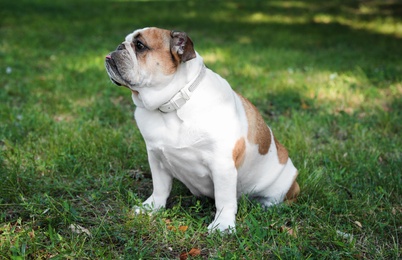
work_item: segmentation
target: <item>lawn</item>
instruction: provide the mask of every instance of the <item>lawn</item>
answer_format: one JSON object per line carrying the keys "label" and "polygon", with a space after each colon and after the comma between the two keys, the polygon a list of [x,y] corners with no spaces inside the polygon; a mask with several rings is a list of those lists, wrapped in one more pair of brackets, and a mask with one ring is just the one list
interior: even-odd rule
{"label": "lawn", "polygon": [[[23,0],[0,1],[0,259],[190,259],[400,259],[402,248],[402,67],[402,5],[400,1],[318,1],[84,1]],[[110,82],[103,65],[104,57],[132,31],[147,26],[187,31],[208,67],[227,79],[235,90],[243,94],[257,106],[281,142],[288,148],[290,156],[298,169],[301,195],[296,203],[263,210],[259,204],[244,197],[239,202],[236,233],[231,235],[208,234],[207,225],[213,220],[214,202],[210,199],[193,197],[183,185],[176,181],[166,209],[154,215],[133,216],[132,209],[151,193],[151,179],[144,143],[133,118],[134,107],[129,91]]]}

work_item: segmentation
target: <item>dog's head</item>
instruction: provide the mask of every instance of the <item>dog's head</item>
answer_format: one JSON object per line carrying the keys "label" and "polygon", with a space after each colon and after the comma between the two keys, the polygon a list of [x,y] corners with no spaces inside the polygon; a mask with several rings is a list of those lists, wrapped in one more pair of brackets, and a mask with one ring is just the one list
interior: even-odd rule
{"label": "dog's head", "polygon": [[155,28],[145,28],[137,30],[126,36],[125,40],[117,48],[117,49],[106,56],[105,63],[106,69],[110,78],[115,84],[125,86],[133,90],[146,87],[162,86],[169,83],[177,70],[180,64],[197,57],[191,39],[183,32],[178,32]]}

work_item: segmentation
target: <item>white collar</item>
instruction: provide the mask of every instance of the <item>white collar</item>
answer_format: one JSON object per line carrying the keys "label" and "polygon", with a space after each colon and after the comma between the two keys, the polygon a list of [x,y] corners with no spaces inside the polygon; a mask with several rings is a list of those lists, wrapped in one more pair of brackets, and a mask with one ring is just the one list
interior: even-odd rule
{"label": "white collar", "polygon": [[196,89],[203,78],[205,74],[206,68],[204,64],[203,64],[200,71],[198,75],[177,93],[173,96],[170,100],[159,107],[159,110],[164,113],[173,112],[171,111],[177,110],[183,106],[190,98],[195,89]]}

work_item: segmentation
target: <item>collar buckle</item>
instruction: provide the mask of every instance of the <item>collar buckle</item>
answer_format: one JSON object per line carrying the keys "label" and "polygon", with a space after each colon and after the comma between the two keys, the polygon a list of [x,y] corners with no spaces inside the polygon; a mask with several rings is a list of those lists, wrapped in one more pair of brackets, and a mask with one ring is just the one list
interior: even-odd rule
{"label": "collar buckle", "polygon": [[199,73],[197,77],[191,82],[184,87],[177,93],[167,102],[162,105],[158,108],[161,112],[165,113],[172,112],[172,111],[180,109],[190,98],[192,94],[198,86],[205,74],[206,68],[204,64],[203,64]]}

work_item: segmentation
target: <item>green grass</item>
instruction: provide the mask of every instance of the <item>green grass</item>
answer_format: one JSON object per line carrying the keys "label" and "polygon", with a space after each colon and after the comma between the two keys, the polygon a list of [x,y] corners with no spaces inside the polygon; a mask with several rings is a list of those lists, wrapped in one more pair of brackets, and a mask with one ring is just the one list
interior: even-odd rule
{"label": "green grass", "polygon": [[[194,248],[202,250],[192,258],[233,259],[367,259],[397,259],[401,257],[402,224],[402,140],[402,34],[401,3],[397,1],[288,1],[73,1],[1,1],[0,9],[0,258],[9,259],[118,259],[177,258]],[[294,163],[300,171],[299,180],[302,192],[299,201],[291,206],[283,205],[265,211],[257,204],[244,198],[240,199],[236,235],[207,235],[207,225],[213,218],[214,204],[211,200],[193,197],[181,183],[176,183],[166,209],[153,216],[133,216],[131,209],[151,193],[151,182],[144,144],[132,116],[134,108],[128,90],[112,85],[103,67],[104,56],[118,45],[127,33],[147,25],[187,31],[207,65],[227,79],[235,89],[256,104],[280,141],[287,147]],[[71,230],[71,225],[84,228],[87,233]]]}

